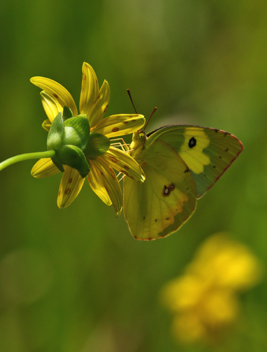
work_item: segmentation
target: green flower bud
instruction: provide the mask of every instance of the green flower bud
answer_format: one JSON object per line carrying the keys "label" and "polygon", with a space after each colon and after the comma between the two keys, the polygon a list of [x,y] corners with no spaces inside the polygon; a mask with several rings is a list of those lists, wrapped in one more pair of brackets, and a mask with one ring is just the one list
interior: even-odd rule
{"label": "green flower bud", "polygon": [[[70,117],[64,122],[62,114],[60,112],[54,120],[49,131],[47,141],[47,150],[54,150],[56,154],[52,159],[53,162],[58,169],[63,172],[64,170],[63,165],[67,165],[77,170],[83,178],[90,172],[90,168],[83,151],[87,145],[90,134],[90,129],[88,120],[86,115],[80,115],[76,117]],[[72,110],[64,110],[64,114],[70,114]]]}

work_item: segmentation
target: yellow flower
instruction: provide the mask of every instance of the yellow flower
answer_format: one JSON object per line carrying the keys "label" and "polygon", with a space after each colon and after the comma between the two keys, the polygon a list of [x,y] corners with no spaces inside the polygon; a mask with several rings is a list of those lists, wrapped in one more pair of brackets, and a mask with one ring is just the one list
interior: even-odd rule
{"label": "yellow flower", "polygon": [[[190,267],[189,271],[197,272],[202,277],[208,278],[217,285],[226,287],[233,290],[239,291],[247,289],[258,283],[262,274],[261,268],[258,262],[246,246],[229,238],[224,234],[219,233],[206,240],[196,254],[195,259]],[[213,270],[209,270],[212,266]]]}
{"label": "yellow flower", "polygon": [[201,247],[196,254],[195,258],[188,266],[183,275],[166,284],[161,293],[161,299],[164,304],[170,311],[174,313],[173,328],[173,334],[180,342],[193,342],[200,341],[210,343],[216,343],[224,329],[234,323],[238,316],[240,307],[237,297],[237,292],[248,288],[254,285],[259,281],[261,274],[261,269],[260,265],[256,259],[245,246],[235,241],[230,240],[225,234],[216,234],[207,240]]}
{"label": "yellow flower", "polygon": [[[90,166],[90,171],[87,176],[90,185],[92,189],[100,198],[104,202],[108,205],[113,204],[117,215],[121,214],[122,206],[122,193],[114,169],[138,181],[143,182],[145,178],[142,170],[136,161],[128,154],[108,142],[110,146],[103,153],[99,153],[98,145],[100,140],[107,137],[108,139],[132,133],[141,128],[145,122],[143,115],[135,114],[121,114],[109,116],[103,119],[104,114],[108,106],[110,98],[110,90],[108,82],[104,81],[100,89],[96,75],[92,67],[88,64],[84,63],[82,69],[82,83],[79,108],[81,114],[87,116],[90,128],[90,136],[94,136],[93,143],[91,138],[90,146],[85,147],[84,152],[86,158]],[[55,117],[60,113],[65,114],[70,114],[69,117],[78,115],[78,110],[74,101],[70,93],[60,84],[50,79],[42,77],[32,77],[31,82],[42,89],[41,96],[42,103],[48,119],[44,121],[43,126],[48,132]],[[70,166],[64,165],[64,171],[59,190],[57,202],[59,208],[64,208],[71,204],[73,200],[77,197],[83,185],[85,178],[81,177],[78,171]],[[38,161],[32,169],[31,173],[36,179],[51,176],[61,171],[54,164],[50,158],[43,158]]]}

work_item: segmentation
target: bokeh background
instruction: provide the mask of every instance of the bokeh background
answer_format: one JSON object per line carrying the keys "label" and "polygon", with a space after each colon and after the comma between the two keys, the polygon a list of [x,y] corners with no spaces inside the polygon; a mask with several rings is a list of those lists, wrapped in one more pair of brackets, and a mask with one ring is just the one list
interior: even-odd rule
{"label": "bokeh background", "polygon": [[267,283],[263,276],[262,282],[240,297],[242,309],[238,321],[230,330],[220,346],[210,346],[198,344],[182,345],[171,335],[172,316],[160,302],[159,293],[168,281],[183,273],[199,245],[214,232],[226,231],[235,239],[246,245],[265,267],[267,256],[267,197],[267,149],[266,144],[267,110],[267,3],[260,0],[233,1],[193,0],[102,0],[14,1],[2,0],[0,4],[0,85],[1,99],[0,160],[17,154],[44,150],[47,133],[40,126],[46,117],[41,104],[38,88],[29,83],[30,77],[40,75],[54,79],[66,87],[78,104],[81,82],[81,69],[83,61],[90,63],[96,71],[100,83],[107,79],[111,87],[111,101],[106,115],[134,112],[125,89],[130,88],[138,112],[148,117],[155,106],[159,107],[147,130],[171,123],[183,123],[214,127],[233,133],[242,140],[245,150],[221,179],[198,204],[195,214],[179,231],[165,239],[151,242],[138,242],[131,237],[123,216],[116,218],[113,208],[105,206],[87,184],[71,206],[63,210],[57,209],[56,200],[61,175],[45,179],[34,179],[29,173],[34,162],[30,161],[14,165],[1,172],[0,225],[0,352],[159,352],[224,350],[233,351],[264,351],[267,345]]}

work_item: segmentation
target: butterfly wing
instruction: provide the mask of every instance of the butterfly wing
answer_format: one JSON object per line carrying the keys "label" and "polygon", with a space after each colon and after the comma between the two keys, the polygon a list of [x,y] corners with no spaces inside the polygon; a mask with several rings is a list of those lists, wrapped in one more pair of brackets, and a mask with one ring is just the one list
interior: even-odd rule
{"label": "butterfly wing", "polygon": [[196,184],[197,192],[197,198],[202,197],[216,182],[243,150],[243,144],[233,135],[224,131],[196,126],[180,126],[167,126],[151,132],[148,135],[147,146],[157,140],[161,140],[171,145],[179,154],[189,168]]}
{"label": "butterfly wing", "polygon": [[144,149],[139,162],[145,173],[146,179],[144,183],[139,183],[127,177],[124,178],[124,214],[130,230],[132,234],[136,239],[145,240],[151,240],[164,237],[175,231],[191,216],[195,209],[196,205],[196,189],[194,180],[188,168],[177,152],[168,144],[159,140],[157,140],[148,147]]}

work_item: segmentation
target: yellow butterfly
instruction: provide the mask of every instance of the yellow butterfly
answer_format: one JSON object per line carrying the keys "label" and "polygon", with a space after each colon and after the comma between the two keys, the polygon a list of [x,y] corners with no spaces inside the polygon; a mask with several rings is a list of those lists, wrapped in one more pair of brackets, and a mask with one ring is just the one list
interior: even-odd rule
{"label": "yellow butterfly", "polygon": [[146,175],[145,183],[139,183],[126,176],[123,181],[124,197],[124,215],[133,236],[140,240],[152,240],[165,237],[175,231],[185,223],[194,212],[197,199],[203,196],[215,183],[243,150],[243,145],[235,136],[227,132],[217,129],[187,125],[165,126],[151,132],[146,135],[143,130],[133,134],[133,140],[130,146],[130,154],[139,163]]}

